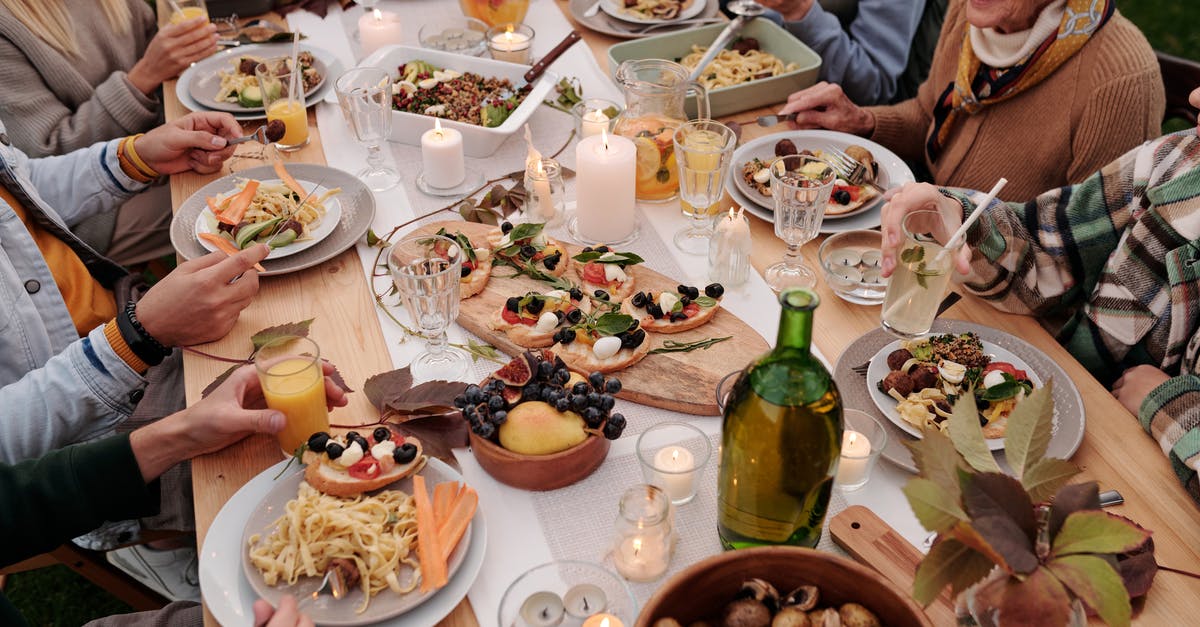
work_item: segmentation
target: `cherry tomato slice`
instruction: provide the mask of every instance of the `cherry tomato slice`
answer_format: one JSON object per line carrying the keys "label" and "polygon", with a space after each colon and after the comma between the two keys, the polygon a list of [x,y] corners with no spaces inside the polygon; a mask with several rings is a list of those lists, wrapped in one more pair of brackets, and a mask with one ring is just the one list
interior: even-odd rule
{"label": "cherry tomato slice", "polygon": [[681,311],[683,314],[689,318],[694,316],[698,314],[700,310],[700,306],[695,303],[690,303],[683,307]]}
{"label": "cherry tomato slice", "polygon": [[348,474],[357,479],[364,480],[368,480],[377,477],[380,473],[380,467],[378,462],[368,451],[367,455],[347,469]]}
{"label": "cherry tomato slice", "polygon": [[992,362],[983,368],[982,373],[985,374],[991,371],[997,370],[1009,374],[1019,381],[1025,381],[1029,380],[1027,373],[1023,370],[1015,368],[1011,363],[1005,362]]}
{"label": "cherry tomato slice", "polygon": [[589,283],[602,285],[607,283],[606,275],[601,263],[589,262],[584,266],[583,273],[584,280]]}

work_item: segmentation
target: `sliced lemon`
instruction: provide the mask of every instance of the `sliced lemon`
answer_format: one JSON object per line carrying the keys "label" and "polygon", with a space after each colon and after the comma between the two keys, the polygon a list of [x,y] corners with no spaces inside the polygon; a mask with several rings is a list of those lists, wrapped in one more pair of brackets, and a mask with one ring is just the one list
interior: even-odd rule
{"label": "sliced lemon", "polygon": [[636,137],[634,139],[636,150],[636,169],[638,181],[646,181],[653,180],[660,167],[661,157],[657,144],[652,139],[644,137]]}

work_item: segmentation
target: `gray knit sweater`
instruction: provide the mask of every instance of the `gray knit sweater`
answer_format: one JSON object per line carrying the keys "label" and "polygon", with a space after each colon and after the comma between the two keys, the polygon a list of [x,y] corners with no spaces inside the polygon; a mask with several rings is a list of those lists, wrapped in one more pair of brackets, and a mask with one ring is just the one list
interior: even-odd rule
{"label": "gray knit sweater", "polygon": [[127,36],[116,36],[98,2],[71,0],[68,5],[81,53],[79,58],[65,56],[31,33],[9,10],[0,5],[0,115],[14,144],[32,157],[65,153],[97,142],[147,130],[159,122],[161,105],[156,99],[148,98],[128,81],[126,74],[143,55],[156,29],[154,13],[144,0],[128,0],[133,20],[131,31]]}

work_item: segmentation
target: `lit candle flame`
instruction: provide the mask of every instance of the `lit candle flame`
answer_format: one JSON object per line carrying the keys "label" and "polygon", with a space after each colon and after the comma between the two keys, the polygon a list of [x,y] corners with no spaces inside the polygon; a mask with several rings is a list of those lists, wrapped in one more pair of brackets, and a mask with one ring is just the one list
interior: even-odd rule
{"label": "lit candle flame", "polygon": [[510,44],[513,40],[513,35],[514,27],[511,23],[506,26],[505,41]]}
{"label": "lit candle flame", "polygon": [[600,627],[609,627],[610,623],[608,618],[606,617],[607,618],[603,618],[600,624]]}
{"label": "lit candle flame", "polygon": [[676,449],[672,451],[672,460],[673,462],[678,461],[679,455],[679,451],[680,450]]}
{"label": "lit candle flame", "polygon": [[607,153],[609,147],[608,144],[607,134],[606,129],[602,129],[602,141],[604,149]]}
{"label": "lit candle flame", "polygon": [[643,541],[639,538],[634,539],[632,544],[633,548],[634,555],[635,557],[640,553],[640,549]]}
{"label": "lit candle flame", "polygon": [[536,166],[535,173],[540,177],[545,175],[544,168],[540,159],[536,161]]}
{"label": "lit candle flame", "polygon": [[858,434],[856,433],[850,433],[848,439],[847,447],[851,447],[855,444]]}
{"label": "lit candle flame", "polygon": [[444,135],[442,127],[440,123],[440,118],[435,118],[435,134],[439,140],[444,139]]}
{"label": "lit candle flame", "polygon": [[734,221],[736,218],[734,210],[735,209],[731,206],[729,210],[729,212],[728,217],[730,221]]}
{"label": "lit candle flame", "polygon": [[382,13],[379,8],[375,8],[371,11],[375,20],[381,22],[383,18],[382,17]]}

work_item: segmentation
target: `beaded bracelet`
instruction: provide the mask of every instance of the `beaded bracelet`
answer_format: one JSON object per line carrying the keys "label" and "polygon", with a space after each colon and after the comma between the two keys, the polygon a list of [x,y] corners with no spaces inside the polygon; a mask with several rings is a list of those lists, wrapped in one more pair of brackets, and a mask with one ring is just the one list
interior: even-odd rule
{"label": "beaded bracelet", "polygon": [[171,353],[171,349],[165,346],[147,332],[137,318],[135,303],[129,302],[121,314],[117,316],[118,330],[128,346],[138,358],[150,366],[158,365],[167,356]]}

